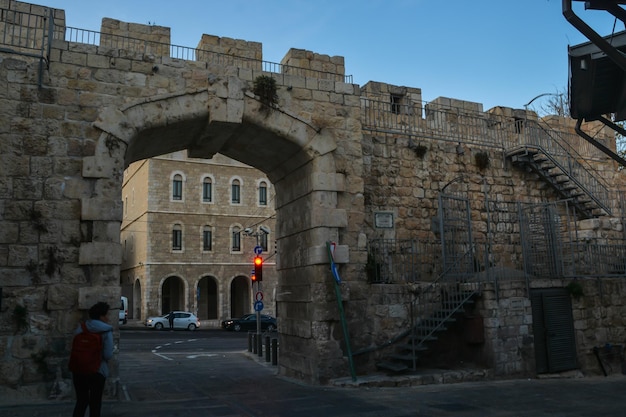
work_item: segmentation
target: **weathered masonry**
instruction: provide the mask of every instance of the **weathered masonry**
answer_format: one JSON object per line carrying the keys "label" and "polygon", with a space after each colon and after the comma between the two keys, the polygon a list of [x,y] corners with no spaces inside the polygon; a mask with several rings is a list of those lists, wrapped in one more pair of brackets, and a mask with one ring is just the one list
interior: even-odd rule
{"label": "weathered masonry", "polygon": [[[263,62],[260,43],[203,35],[195,49],[170,45],[170,29],[103,19],[100,33],[65,26],[64,11],[10,0],[0,0],[0,106],[0,287],[0,395],[49,396],[70,377],[66,369],[72,331],[88,306],[100,299],[118,305],[121,255],[122,172],[131,162],[185,149],[191,158],[209,158],[219,153],[262,170],[275,187],[278,290],[276,296],[280,340],[279,373],[321,384],[354,372],[358,376],[376,372],[411,372],[421,366],[454,366],[471,363],[489,374],[512,377],[577,369],[588,375],[603,371],[593,349],[625,343],[623,176],[613,161],[578,138],[569,119],[539,118],[533,112],[498,107],[484,111],[481,104],[445,98],[422,104],[420,89],[371,82],[358,87],[345,74],[344,59],[292,48],[280,64]],[[345,345],[329,263],[328,242],[334,242],[351,350]],[[589,124],[584,128],[615,150],[614,139],[599,126]],[[115,364],[107,393],[114,396],[119,376]]]}

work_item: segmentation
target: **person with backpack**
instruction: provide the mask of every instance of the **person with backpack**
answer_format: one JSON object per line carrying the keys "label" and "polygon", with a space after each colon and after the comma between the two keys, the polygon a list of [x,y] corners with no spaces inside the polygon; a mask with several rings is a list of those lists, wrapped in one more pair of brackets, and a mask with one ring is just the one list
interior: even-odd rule
{"label": "person with backpack", "polygon": [[87,407],[90,411],[89,417],[100,417],[101,413],[102,398],[106,379],[109,375],[108,362],[113,357],[113,337],[112,332],[113,328],[108,322],[108,312],[111,306],[104,302],[97,302],[88,311],[89,319],[81,323],[75,332],[69,364],[70,369],[73,375],[73,382],[77,399],[73,413],[73,417],[84,417]]}

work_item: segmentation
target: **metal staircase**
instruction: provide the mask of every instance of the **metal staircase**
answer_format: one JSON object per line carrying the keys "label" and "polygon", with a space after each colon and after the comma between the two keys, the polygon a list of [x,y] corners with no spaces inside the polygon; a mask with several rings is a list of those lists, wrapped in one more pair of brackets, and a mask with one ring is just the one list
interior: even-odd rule
{"label": "metal staircase", "polygon": [[[454,264],[436,280],[420,290],[410,305],[411,324],[409,329],[395,337],[389,344],[395,346],[395,351],[376,364],[378,369],[393,373],[400,373],[417,369],[421,354],[430,350],[431,342],[438,340],[438,335],[448,330],[449,325],[455,322],[457,315],[464,312],[466,306],[473,304],[479,293],[480,284],[471,281],[474,273],[465,273],[459,270],[458,264],[463,264],[462,260]],[[463,258],[471,258],[471,251],[467,251]]]}
{"label": "metal staircase", "polygon": [[[418,320],[407,333],[405,333],[396,346],[396,351],[377,364],[377,369],[398,373],[417,369],[421,352],[427,352],[430,348],[429,343],[438,340],[438,334],[447,331],[450,324],[456,321],[456,316],[464,311],[464,307],[469,304],[473,304],[478,292],[473,290],[466,290],[448,294],[439,300],[439,305],[427,316]],[[419,303],[415,301],[411,304],[414,308]]]}
{"label": "metal staircase", "polygon": [[511,160],[514,165],[538,175],[545,183],[551,187],[564,199],[571,199],[575,208],[582,218],[589,218],[607,215],[611,215],[610,192],[597,176],[583,166],[560,142],[559,138],[552,135],[537,123],[527,121],[522,144],[517,144],[505,151],[506,156]]}
{"label": "metal staircase", "polygon": [[507,152],[507,155],[514,164],[536,174],[544,181],[556,191],[558,195],[564,199],[570,199],[572,203],[582,218],[591,218],[606,215],[607,213],[600,202],[593,198],[593,194],[587,191],[576,179],[571,177],[563,167],[550,155],[540,149],[528,147],[518,148],[513,151]]}

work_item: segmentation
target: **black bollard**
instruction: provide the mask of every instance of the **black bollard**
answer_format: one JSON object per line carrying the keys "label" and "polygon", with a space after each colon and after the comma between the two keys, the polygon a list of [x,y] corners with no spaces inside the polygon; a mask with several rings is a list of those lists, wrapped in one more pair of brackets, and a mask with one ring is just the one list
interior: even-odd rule
{"label": "black bollard", "polygon": [[271,360],[271,354],[270,341],[270,337],[271,336],[267,335],[265,337],[265,360],[266,362],[270,362]]}
{"label": "black bollard", "polygon": [[258,356],[261,357],[262,357],[263,353],[263,343],[261,334],[257,334],[256,336],[257,338],[258,352]]}
{"label": "black bollard", "polygon": [[248,331],[248,352],[252,352],[253,348],[252,347],[252,334],[254,334],[250,331]]}
{"label": "black bollard", "polygon": [[257,335],[255,332],[252,336],[253,352],[255,354],[257,354],[258,350]]}

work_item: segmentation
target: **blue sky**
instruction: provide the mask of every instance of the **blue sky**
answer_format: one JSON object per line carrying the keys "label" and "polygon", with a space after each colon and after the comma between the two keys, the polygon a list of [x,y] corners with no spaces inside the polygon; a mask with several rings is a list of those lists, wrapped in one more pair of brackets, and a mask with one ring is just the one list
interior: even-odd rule
{"label": "blue sky", "polygon": [[[64,9],[68,26],[99,31],[102,17],[107,17],[135,23],[154,24],[171,28],[172,44],[195,47],[203,33],[263,43],[264,61],[279,62],[290,48],[306,49],[322,54],[344,56],[347,74],[352,75],[354,83],[363,85],[370,80],[420,88],[425,102],[443,96],[482,103],[485,110],[498,105],[519,108],[540,94],[567,90],[567,46],[588,41],[563,18],[561,0],[449,0],[220,0],[109,0],[105,1],[79,0],[30,1],[34,3]],[[606,12],[584,10],[582,2],[573,1],[574,11],[602,35],[610,35],[614,27],[614,18]],[[625,30],[619,20],[614,31]],[[538,99],[531,107],[542,106],[542,99]]]}

